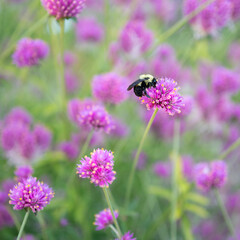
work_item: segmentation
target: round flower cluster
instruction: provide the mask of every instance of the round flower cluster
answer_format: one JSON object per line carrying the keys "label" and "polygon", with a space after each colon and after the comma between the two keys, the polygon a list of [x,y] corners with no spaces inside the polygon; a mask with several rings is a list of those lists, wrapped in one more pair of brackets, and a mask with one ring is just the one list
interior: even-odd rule
{"label": "round flower cluster", "polygon": [[41,0],[42,4],[49,14],[50,15],[54,16],[57,20],[61,19],[65,19],[76,17],[84,7],[85,0]]}
{"label": "round flower cluster", "polygon": [[101,149],[96,149],[98,150],[94,150],[91,154],[91,158],[86,156],[79,162],[81,163],[77,165],[77,174],[79,174],[79,177],[84,178],[88,178],[92,181],[90,182],[93,183],[97,186],[104,187],[108,187],[115,179],[116,172],[114,171],[113,170],[114,163],[113,159],[114,157],[112,152],[107,150]]}
{"label": "round flower cluster", "polygon": [[122,77],[115,73],[105,73],[107,74],[98,75],[93,78],[92,85],[92,90],[94,97],[95,97],[99,100],[105,103],[116,104],[118,104],[124,101],[127,97],[127,93],[126,89],[128,84],[128,82],[126,78]]}
{"label": "round flower cluster", "polygon": [[122,237],[121,239],[114,239],[117,240],[135,240],[137,239],[133,237],[133,232],[132,234],[129,230],[129,232],[125,233]]}
{"label": "round flower cluster", "polygon": [[[95,215],[95,220],[94,225],[97,225],[96,230],[101,230],[108,227],[111,224],[113,224],[113,219],[110,209],[104,209],[104,210]],[[114,211],[115,218],[117,219],[118,217],[118,212],[116,211]]]}
{"label": "round flower cluster", "polygon": [[32,167],[28,166],[21,166],[17,168],[15,172],[14,172],[18,182],[23,182],[23,180],[28,178],[29,177],[33,174],[33,170]]}
{"label": "round flower cluster", "polygon": [[222,187],[225,183],[227,178],[227,167],[225,163],[225,162],[218,160],[220,161],[215,161],[210,164],[206,163],[200,163],[196,165],[195,170],[195,181],[198,188],[204,191],[208,191],[212,188],[218,188]]}
{"label": "round flower cluster", "polygon": [[22,38],[17,44],[17,46],[16,50],[12,56],[13,59],[13,63],[17,65],[19,67],[28,67],[38,65],[40,61],[41,60],[47,57],[49,52],[49,48],[47,44],[43,41],[39,39]]}
{"label": "round flower cluster", "polygon": [[76,26],[76,36],[78,41],[81,42],[96,43],[102,41],[104,36],[104,32],[103,28],[95,19],[91,18],[81,18],[83,19],[79,19]]}
{"label": "round flower cluster", "polygon": [[36,125],[33,130],[30,129],[31,119],[28,113],[24,110],[20,108],[15,108],[7,115],[4,121],[1,131],[1,144],[10,162],[11,163],[18,166],[21,165],[28,165],[30,160],[31,161],[39,159],[42,155],[48,148],[51,142],[51,134],[48,129],[41,125]]}
{"label": "round flower cluster", "polygon": [[166,78],[159,78],[155,88],[153,87],[147,89],[147,92],[150,97],[144,96],[140,98],[142,104],[146,104],[147,109],[150,110],[150,109],[163,108],[169,115],[173,115],[176,113],[181,113],[181,109],[184,105],[183,101],[183,97],[178,94],[179,87],[175,87],[177,86],[177,84],[174,80]]}
{"label": "round flower cluster", "polygon": [[111,116],[108,114],[103,106],[95,104],[92,100],[87,100],[81,101],[77,99],[74,99],[69,102],[68,107],[68,114],[70,119],[77,124],[85,128],[92,128],[96,130],[100,130],[101,129],[108,133],[114,128],[114,125]]}
{"label": "round flower cluster", "polygon": [[50,201],[54,196],[54,192],[52,190],[48,185],[41,182],[37,181],[37,178],[32,177],[28,177],[30,178],[26,179],[14,186],[14,188],[10,190],[9,197],[10,199],[9,204],[15,205],[13,206],[14,210],[19,210],[29,208],[35,213],[43,209]]}
{"label": "round flower cluster", "polygon": [[[227,0],[216,0],[210,4],[196,16],[190,20],[190,24],[192,25],[194,30],[197,37],[202,37],[209,34],[212,35],[216,35],[216,32],[220,29],[228,24],[234,16],[233,15],[234,11],[233,4],[231,1]],[[185,14],[189,14],[195,10],[201,5],[204,4],[205,0],[186,0],[184,6],[184,12]]]}

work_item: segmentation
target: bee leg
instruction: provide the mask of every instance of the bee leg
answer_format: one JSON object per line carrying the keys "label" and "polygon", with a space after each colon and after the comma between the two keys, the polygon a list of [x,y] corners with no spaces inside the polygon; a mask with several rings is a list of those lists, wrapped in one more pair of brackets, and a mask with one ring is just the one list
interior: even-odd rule
{"label": "bee leg", "polygon": [[148,96],[146,97],[151,98],[147,93],[145,88],[144,92],[145,96]]}

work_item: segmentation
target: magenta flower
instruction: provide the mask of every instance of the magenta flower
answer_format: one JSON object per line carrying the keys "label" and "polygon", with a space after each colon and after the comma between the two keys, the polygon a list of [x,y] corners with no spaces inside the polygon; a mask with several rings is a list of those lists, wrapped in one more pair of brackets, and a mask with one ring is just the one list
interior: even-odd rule
{"label": "magenta flower", "polygon": [[[95,220],[94,225],[97,225],[96,230],[101,230],[108,227],[109,225],[113,224],[113,219],[110,209],[104,209],[104,210],[95,215]],[[116,211],[114,211],[115,218],[117,219],[118,217],[118,212]]]}
{"label": "magenta flower", "polygon": [[147,29],[142,21],[131,21],[126,25],[121,34],[120,39],[120,44],[121,48],[124,52],[129,53],[136,57],[145,52],[149,49],[153,41],[153,36],[152,32]]}
{"label": "magenta flower", "polygon": [[97,186],[104,187],[108,187],[115,179],[116,172],[114,171],[113,170],[114,163],[113,159],[114,157],[112,152],[107,150],[101,149],[96,149],[98,150],[94,150],[91,154],[91,158],[86,156],[79,162],[81,163],[77,165],[77,174],[79,174],[79,177],[84,178],[89,178],[91,182],[92,183],[93,183]]}
{"label": "magenta flower", "polygon": [[51,133],[45,126],[38,124],[37,126],[36,124],[33,130],[33,134],[35,141],[35,142],[39,149],[43,150],[47,150],[49,147],[51,143],[52,138],[52,134]]}
{"label": "magenta flower", "polygon": [[48,56],[49,50],[49,48],[47,44],[43,41],[39,39],[22,38],[17,44],[17,48],[12,57],[13,59],[13,63],[19,67],[28,67],[38,65],[40,62],[40,60],[44,59]]}
{"label": "magenta flower", "polygon": [[69,67],[70,66],[74,65],[74,64],[77,60],[76,56],[70,51],[65,51],[64,54],[64,61],[65,65]]}
{"label": "magenta flower", "polygon": [[230,0],[231,4],[232,2],[233,9],[232,13],[232,17],[234,20],[238,20],[240,17],[240,4],[239,0]]}
{"label": "magenta flower", "polygon": [[6,206],[5,206],[1,204],[0,205],[0,229],[1,229],[5,227],[10,227],[14,225],[14,222]]}
{"label": "magenta flower", "polygon": [[54,16],[57,20],[62,19],[74,18],[75,17],[80,13],[84,6],[85,0],[60,0],[56,1],[48,0],[41,0],[43,6],[49,14],[49,15]]}
{"label": "magenta flower", "polygon": [[14,205],[13,209],[18,210],[29,208],[35,213],[43,209],[50,201],[54,196],[54,192],[52,190],[48,185],[41,182],[37,181],[37,178],[31,177],[27,178],[29,179],[24,179],[23,182],[20,182],[11,189],[9,193],[9,197],[10,199],[9,204]]}
{"label": "magenta flower", "polygon": [[144,96],[140,98],[142,104],[146,104],[147,109],[149,110],[151,109],[162,108],[170,115],[174,115],[175,113],[179,113],[181,112],[181,108],[184,106],[183,101],[183,97],[178,94],[179,87],[177,87],[177,83],[174,80],[166,78],[159,78],[155,88],[153,87],[147,89],[147,92],[150,97]]}
{"label": "magenta flower", "polygon": [[78,78],[72,71],[68,70],[66,70],[65,73],[65,85],[67,92],[71,94],[72,93],[76,92],[79,88],[79,82]]}
{"label": "magenta flower", "polygon": [[225,183],[227,178],[227,167],[224,161],[214,161],[210,164],[206,163],[200,163],[196,165],[195,170],[195,181],[198,188],[204,191],[208,191],[212,188],[218,188],[222,187]]}
{"label": "magenta flower", "polygon": [[240,88],[240,79],[239,74],[231,70],[227,69],[223,67],[218,67],[213,71],[212,78],[212,87],[214,91],[216,94],[229,93],[233,93],[239,90]]}
{"label": "magenta flower", "polygon": [[33,171],[33,170],[31,166],[20,166],[22,167],[18,167],[15,172],[14,171],[16,178],[17,176],[17,182],[24,182],[22,181],[30,177],[31,175],[32,177]]}
{"label": "magenta flower", "polygon": [[168,22],[172,20],[173,20],[174,16],[176,16],[175,13],[177,9],[175,5],[174,1],[170,0],[151,0],[155,12],[157,17],[164,22]]}
{"label": "magenta flower", "polygon": [[158,162],[154,164],[153,169],[154,173],[158,176],[162,178],[168,178],[170,176],[171,172],[171,166],[170,162]]}
{"label": "magenta flower", "polygon": [[79,154],[79,149],[78,145],[71,141],[67,142],[63,142],[59,145],[59,149],[66,155],[68,159],[72,160],[76,158]]}
{"label": "magenta flower", "polygon": [[115,73],[110,72],[105,74],[95,76],[93,79],[92,84],[92,90],[94,97],[101,101],[105,103],[116,104],[118,104],[124,101],[127,97],[127,93],[126,89],[128,85],[128,80],[125,78]]}
{"label": "magenta flower", "polygon": [[132,234],[129,230],[129,232],[125,233],[122,237],[121,239],[114,239],[117,240],[135,240],[137,239],[133,237],[133,232]]}
{"label": "magenta flower", "polygon": [[76,36],[78,41],[81,42],[92,43],[96,43],[102,41],[104,36],[104,32],[103,28],[95,19],[91,18],[81,18],[80,20],[79,18],[76,27]]}

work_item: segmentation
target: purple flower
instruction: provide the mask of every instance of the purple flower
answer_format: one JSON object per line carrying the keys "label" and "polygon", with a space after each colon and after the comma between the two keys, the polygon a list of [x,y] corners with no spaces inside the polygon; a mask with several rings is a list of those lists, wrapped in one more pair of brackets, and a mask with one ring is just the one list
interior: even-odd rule
{"label": "purple flower", "polygon": [[188,116],[191,112],[193,107],[193,98],[190,96],[184,96],[184,97],[183,101],[184,105],[181,110],[181,113],[179,115],[180,117],[184,117]]}
{"label": "purple flower", "polygon": [[64,227],[68,225],[69,223],[67,219],[66,218],[62,218],[60,221],[60,225]]}
{"label": "purple flower", "polygon": [[2,229],[4,227],[9,226],[13,226],[14,224],[14,222],[6,207],[5,206],[0,204],[0,229]]}
{"label": "purple flower", "polygon": [[226,203],[225,204],[227,209],[230,214],[238,213],[240,210],[240,196],[239,191],[238,193],[228,194],[227,195]]}
{"label": "purple flower", "polygon": [[137,57],[142,53],[146,52],[150,47],[153,41],[153,35],[151,31],[150,31],[145,27],[143,22],[139,21],[131,21],[126,25],[121,34],[120,39],[120,45],[122,50],[127,53],[131,53],[133,56]]}
{"label": "purple flower", "polygon": [[33,235],[27,234],[28,235],[24,235],[21,239],[22,240],[35,240],[35,237]]}
{"label": "purple flower", "polygon": [[154,10],[156,14],[159,19],[165,22],[169,22],[169,21],[173,20],[174,16],[176,16],[175,14],[177,7],[176,9],[174,1],[170,0],[151,0]]}
{"label": "purple flower", "polygon": [[66,155],[68,159],[72,160],[78,157],[79,153],[79,149],[78,144],[77,146],[74,142],[70,141],[68,142],[62,142],[59,147],[60,150]]}
{"label": "purple flower", "polygon": [[174,80],[166,78],[159,78],[155,88],[153,87],[147,89],[147,92],[150,97],[144,96],[140,98],[142,104],[146,104],[147,110],[151,109],[162,108],[170,115],[174,115],[175,113],[179,113],[181,112],[181,108],[184,106],[183,101],[183,97],[178,94],[179,87],[175,87],[177,86],[177,84]]}
{"label": "purple flower", "polygon": [[122,237],[121,239],[115,239],[118,240],[135,240],[137,239],[133,237],[133,232],[132,234],[129,230],[129,232],[125,233]]}
{"label": "purple flower", "polygon": [[73,65],[77,60],[75,54],[70,51],[65,51],[64,56],[64,62],[67,67],[68,65],[68,67]]}
{"label": "purple flower", "polygon": [[17,48],[12,57],[13,59],[13,63],[17,65],[19,67],[28,67],[36,65],[38,65],[42,59],[46,58],[49,52],[49,48],[47,44],[43,41],[39,39],[22,38],[17,44]]}
{"label": "purple flower", "polygon": [[126,89],[128,84],[128,80],[125,78],[115,73],[112,72],[104,74],[95,76],[93,79],[92,84],[92,90],[94,97],[101,101],[105,103],[116,104],[118,104],[124,101],[127,97],[127,93]]}
{"label": "purple flower", "polygon": [[98,150],[94,150],[91,154],[91,158],[85,156],[85,160],[84,157],[77,166],[77,174],[79,174],[79,177],[84,178],[90,178],[91,183],[93,183],[97,186],[104,187],[108,187],[115,179],[116,172],[114,171],[113,170],[114,163],[113,159],[114,157],[112,152],[107,150],[101,149],[96,149]]}
{"label": "purple flower", "polygon": [[191,156],[184,155],[183,157],[182,155],[182,171],[185,177],[188,181],[192,181],[194,176],[194,173],[193,160]]}
{"label": "purple flower", "polygon": [[103,28],[95,19],[91,18],[81,18],[80,20],[79,18],[76,27],[76,32],[77,40],[80,42],[94,43],[102,41],[104,36],[104,32]]}
{"label": "purple flower", "polygon": [[195,170],[195,181],[198,188],[204,191],[208,191],[212,188],[218,188],[222,187],[225,183],[227,178],[227,168],[225,162],[218,160],[220,161],[214,161],[210,164],[206,163],[200,163],[196,165]]}
{"label": "purple flower", "polygon": [[170,176],[171,172],[171,166],[170,162],[158,162],[154,164],[153,169],[154,173],[158,176],[162,178],[168,178]]}
{"label": "purple flower", "polygon": [[20,123],[24,125],[30,125],[32,123],[32,119],[29,113],[24,109],[20,107],[16,107],[12,109],[5,118],[4,123],[6,125],[10,125],[12,123],[16,123],[16,122]]}
{"label": "purple flower", "polygon": [[239,90],[240,88],[240,79],[239,74],[238,74],[231,70],[227,69],[223,67],[218,67],[213,71],[212,78],[212,87],[214,91],[216,94],[229,93],[233,93]]}
{"label": "purple flower", "polygon": [[240,17],[240,4],[239,0],[230,0],[231,4],[232,2],[233,9],[232,13],[232,17],[234,20],[238,20]]}
{"label": "purple flower", "polygon": [[39,124],[34,127],[33,133],[35,141],[36,144],[39,149],[43,150],[47,150],[51,144],[52,136],[51,132],[44,126]]}
{"label": "purple flower", "polygon": [[15,172],[14,172],[18,182],[24,182],[22,181],[26,179],[31,176],[32,176],[33,172],[33,170],[31,166],[20,166],[22,167],[18,167]]}
{"label": "purple flower", "polygon": [[72,71],[68,70],[66,70],[65,73],[65,86],[68,93],[72,93],[76,92],[79,88],[79,83],[78,78]]}
{"label": "purple flower", "polygon": [[[95,220],[94,225],[97,225],[96,230],[101,230],[108,227],[109,225],[113,224],[113,219],[110,209],[104,209],[104,210],[95,215]],[[114,211],[115,218],[117,219],[118,217],[118,212],[116,211]]]}
{"label": "purple flower", "polygon": [[24,179],[23,182],[19,182],[18,184],[14,186],[14,188],[10,190],[9,195],[10,200],[9,203],[10,204],[14,205],[13,209],[18,210],[29,208],[34,212],[37,212],[43,209],[50,201],[54,196],[54,192],[52,190],[48,185],[41,182],[37,181],[37,178],[31,177],[27,178],[29,179]]}
{"label": "purple flower", "polygon": [[[239,61],[240,57],[240,43],[236,42],[234,42],[230,44],[228,52],[228,57],[231,62],[233,65],[238,66],[240,65]],[[240,8],[240,3],[239,5],[239,10]]]}
{"label": "purple flower", "polygon": [[57,20],[62,19],[74,18],[75,17],[80,13],[84,6],[85,0],[60,0],[56,1],[48,0],[41,0],[43,6],[49,14],[50,15],[54,16]]}
{"label": "purple flower", "polygon": [[175,55],[175,51],[172,46],[167,44],[162,44],[164,45],[159,46],[157,50],[156,55],[152,61],[151,64],[151,68],[154,75],[155,76],[158,78],[162,76],[169,78],[175,79],[179,78],[180,72],[181,67],[177,60]]}
{"label": "purple flower", "polygon": [[114,137],[121,138],[125,137],[129,134],[129,130],[128,126],[120,121],[121,120],[116,119],[112,119],[112,120],[114,127],[110,130],[109,134]]}

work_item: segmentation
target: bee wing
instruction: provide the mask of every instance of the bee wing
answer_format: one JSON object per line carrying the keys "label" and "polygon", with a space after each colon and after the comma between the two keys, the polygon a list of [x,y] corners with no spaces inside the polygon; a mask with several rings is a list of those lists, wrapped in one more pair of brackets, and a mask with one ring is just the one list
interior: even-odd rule
{"label": "bee wing", "polygon": [[130,90],[135,86],[141,82],[145,81],[144,80],[138,79],[138,80],[132,83],[127,89],[129,91]]}

